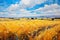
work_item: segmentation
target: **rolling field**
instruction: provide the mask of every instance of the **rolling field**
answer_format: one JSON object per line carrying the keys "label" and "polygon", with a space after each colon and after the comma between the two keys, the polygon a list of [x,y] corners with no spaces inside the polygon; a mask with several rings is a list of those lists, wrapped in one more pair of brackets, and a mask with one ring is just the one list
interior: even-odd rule
{"label": "rolling field", "polygon": [[[30,19],[26,19],[18,20],[14,20],[10,19],[6,20],[5,21],[2,19],[0,20],[0,40],[60,40],[60,19],[56,20],[56,19],[52,21],[53,20],[45,20],[33,19],[35,20]],[[1,20],[3,20],[2,22]]]}

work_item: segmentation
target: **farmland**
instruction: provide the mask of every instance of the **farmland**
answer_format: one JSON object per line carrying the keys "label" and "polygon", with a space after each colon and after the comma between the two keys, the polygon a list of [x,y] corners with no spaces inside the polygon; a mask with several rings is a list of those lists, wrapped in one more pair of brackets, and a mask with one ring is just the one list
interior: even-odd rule
{"label": "farmland", "polygon": [[35,20],[29,19],[17,19],[19,20],[13,19],[2,19],[4,18],[0,19],[0,39],[3,40],[60,40],[60,19],[50,20],[52,19],[43,19],[45,20],[37,19],[33,19]]}

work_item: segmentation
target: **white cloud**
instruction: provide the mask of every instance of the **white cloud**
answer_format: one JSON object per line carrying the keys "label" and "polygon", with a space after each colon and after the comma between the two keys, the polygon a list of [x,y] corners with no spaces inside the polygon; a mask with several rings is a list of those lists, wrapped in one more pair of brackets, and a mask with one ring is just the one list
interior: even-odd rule
{"label": "white cloud", "polygon": [[36,6],[34,5],[40,4],[46,1],[47,0],[21,0],[20,4],[25,5],[25,6],[30,8],[31,7]]}
{"label": "white cloud", "polygon": [[8,16],[4,16],[7,17],[26,17],[29,16],[27,17],[31,16],[29,17],[34,16],[38,16],[38,14],[34,13],[30,13],[32,12],[25,9],[13,10],[13,12],[10,8],[10,10],[6,10],[6,12],[0,12],[1,13],[0,16],[4,14]]}
{"label": "white cloud", "polygon": [[[6,12],[0,12],[0,16],[5,15],[5,17],[21,17],[32,16],[39,16],[43,15],[41,16],[46,15],[44,16],[49,15],[60,15],[60,6],[58,4],[46,5],[44,5],[46,6],[35,10],[31,13],[32,12],[25,9],[25,8],[29,7],[29,8],[34,6],[38,4],[40,4],[46,1],[47,0],[21,0],[19,4],[13,4],[6,9],[7,10],[3,10]],[[6,15],[7,15],[8,16],[6,16]]]}
{"label": "white cloud", "polygon": [[40,16],[41,14],[46,15],[60,15],[60,6],[57,4],[53,4],[51,5],[44,5],[46,6],[35,10],[33,11],[36,13],[41,13]]}
{"label": "white cloud", "polygon": [[26,5],[29,5],[31,1],[32,0],[21,0],[22,3]]}
{"label": "white cloud", "polygon": [[18,5],[16,2],[16,4],[12,4],[9,8],[9,10],[17,10],[15,9],[19,10],[20,9],[31,8],[38,4],[40,4],[46,1],[47,0],[21,0]]}
{"label": "white cloud", "polygon": [[17,4],[13,4],[7,8],[9,9],[7,10],[11,11],[15,10],[20,6]]}

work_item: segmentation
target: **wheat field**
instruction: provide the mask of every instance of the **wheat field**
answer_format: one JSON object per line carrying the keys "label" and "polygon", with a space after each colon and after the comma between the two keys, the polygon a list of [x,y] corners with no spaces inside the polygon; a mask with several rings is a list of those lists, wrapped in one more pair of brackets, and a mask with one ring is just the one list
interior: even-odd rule
{"label": "wheat field", "polygon": [[[5,19],[0,19],[0,40],[60,40],[60,19],[56,20],[56,19],[52,21],[53,20],[46,20],[48,19],[43,20],[35,19],[34,20],[30,19],[23,19],[19,20],[21,19],[18,20],[6,19]],[[3,20],[3,21],[2,22],[2,20]],[[4,22],[4,20],[5,20],[5,21]]]}

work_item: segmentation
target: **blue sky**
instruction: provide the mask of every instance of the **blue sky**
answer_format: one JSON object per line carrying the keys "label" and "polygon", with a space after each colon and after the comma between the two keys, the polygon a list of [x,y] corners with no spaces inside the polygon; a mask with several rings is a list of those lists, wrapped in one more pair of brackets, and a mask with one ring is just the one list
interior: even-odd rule
{"label": "blue sky", "polygon": [[32,16],[41,16],[54,15],[60,15],[60,0],[0,0],[0,17],[19,17]]}

